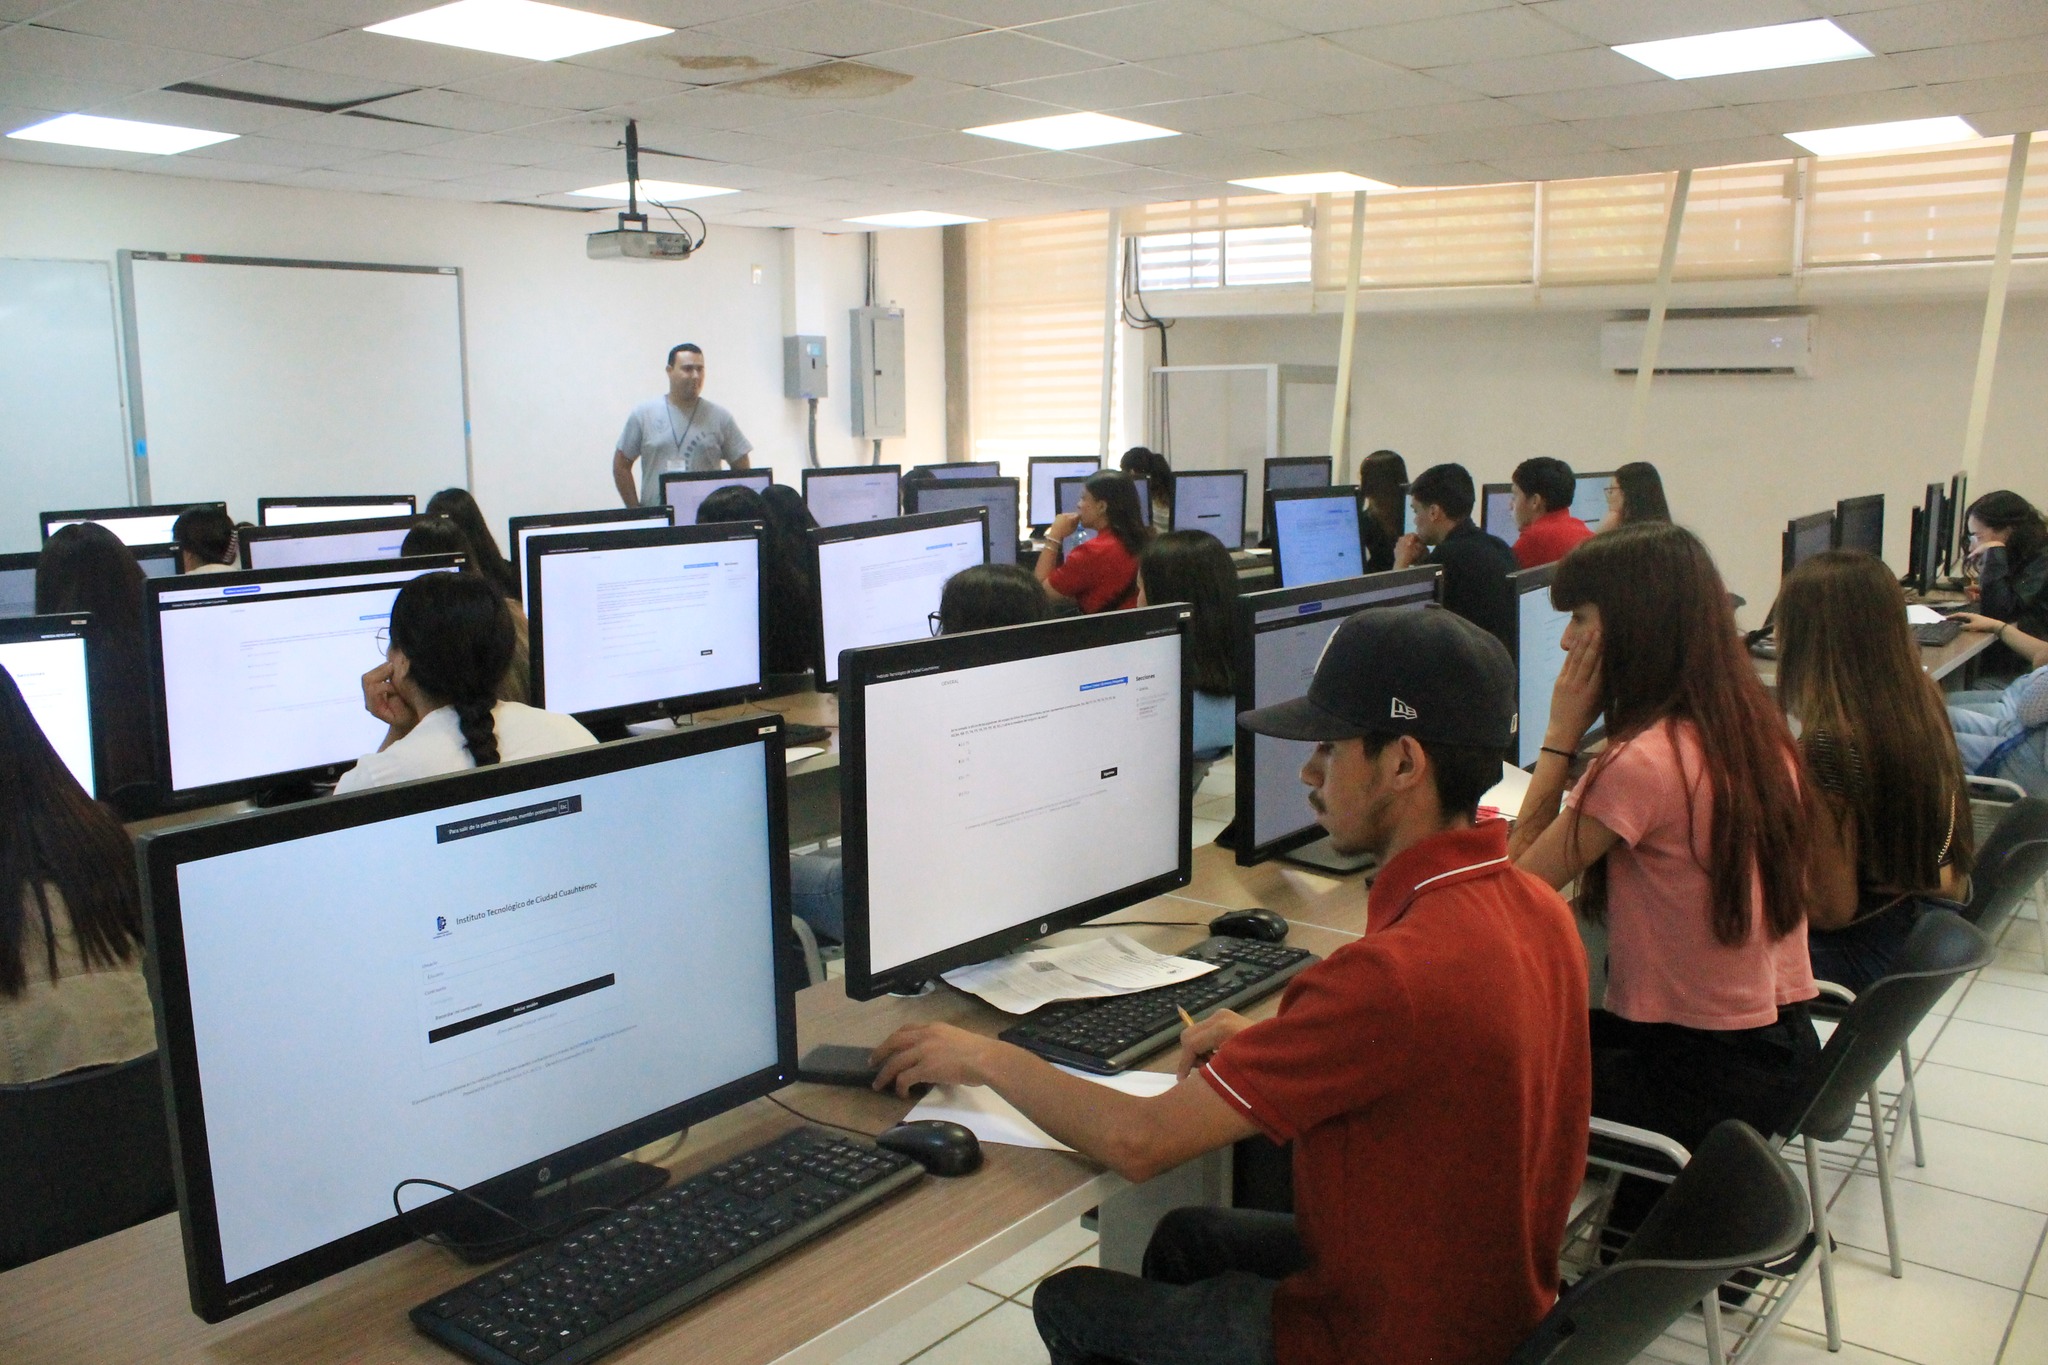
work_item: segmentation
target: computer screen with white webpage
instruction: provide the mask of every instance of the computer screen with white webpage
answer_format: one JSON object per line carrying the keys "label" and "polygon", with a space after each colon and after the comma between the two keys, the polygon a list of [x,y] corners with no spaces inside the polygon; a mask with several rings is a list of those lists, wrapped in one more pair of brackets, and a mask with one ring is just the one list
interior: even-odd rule
{"label": "computer screen with white webpage", "polygon": [[13,680],[44,736],[87,795],[97,797],[88,659],[90,616],[62,614],[0,620],[0,666]]}
{"label": "computer screen with white webpage", "polygon": [[916,466],[913,472],[942,480],[992,478],[1000,476],[1000,463],[996,461],[968,461]]}
{"label": "computer screen with white webpage", "polygon": [[1231,551],[1240,550],[1244,545],[1247,475],[1243,470],[1177,472],[1173,479],[1173,530],[1205,530]]}
{"label": "computer screen with white webpage", "polygon": [[1356,488],[1340,486],[1325,489],[1285,490],[1271,494],[1275,559],[1281,586],[1293,587],[1357,576],[1365,571]]}
{"label": "computer screen with white webpage", "polygon": [[160,547],[173,543],[172,528],[180,515],[194,507],[214,507],[225,511],[225,502],[213,502],[159,506],[135,507],[46,512],[41,513],[42,536],[45,541],[59,529],[67,525],[83,522],[92,522],[104,526],[130,547]]}
{"label": "computer screen with white webpage", "polygon": [[240,538],[244,568],[265,569],[350,563],[398,558],[406,535],[418,521],[412,517],[391,517],[341,522],[321,522],[243,529]]}
{"label": "computer screen with white webpage", "polygon": [[1614,471],[1578,472],[1571,508],[1573,515],[1584,522],[1590,529],[1597,529],[1608,513],[1607,489],[1614,477]]}
{"label": "computer screen with white webpage", "polygon": [[1185,884],[1190,871],[1190,696],[1182,668],[1188,608],[1168,605],[849,652],[842,698],[842,799],[849,996],[869,999]]}
{"label": "computer screen with white webpage", "polygon": [[1019,483],[1014,478],[983,478],[971,480],[950,480],[941,485],[913,484],[906,488],[905,515],[915,515],[977,507],[987,508],[988,563],[1015,563],[1021,533]]}
{"label": "computer screen with white webpage", "polygon": [[20,554],[0,554],[0,619],[33,615],[35,608],[35,579],[39,553],[32,552]]}
{"label": "computer screen with white webpage", "polygon": [[743,486],[762,493],[774,482],[772,470],[755,468],[746,471],[674,472],[662,474],[660,482],[663,502],[674,511],[674,526],[696,525],[698,509],[706,498],[722,486]]}
{"label": "computer screen with white webpage", "polygon": [[461,563],[457,556],[434,556],[388,564],[301,567],[156,580],[148,586],[150,643],[160,665],[154,670],[164,747],[160,777],[172,793],[221,797],[255,791],[297,778],[335,775],[383,743],[388,727],[365,710],[360,677],[385,659],[378,640],[400,588],[423,573],[451,571]]}
{"label": "computer screen with white webpage", "polygon": [[1532,767],[1537,761],[1549,721],[1553,691],[1566,658],[1562,637],[1570,619],[1570,613],[1551,606],[1550,591],[1556,565],[1548,565],[1508,576],[1518,604],[1516,656],[1518,683],[1517,767]]}
{"label": "computer screen with white webpage", "polygon": [[137,555],[137,562],[145,577],[151,579],[178,576],[182,571],[181,557],[175,552],[165,555]]}
{"label": "computer screen with white webpage", "polygon": [[[469,772],[144,838],[145,894],[162,969],[166,1052],[188,1201],[182,1199],[194,1309],[215,1321],[411,1240],[392,1210],[396,1185],[423,1176],[502,1201],[777,1089],[795,1072],[794,982],[778,975],[776,934],[788,917],[779,727],[744,720]],[[409,1210],[437,1197],[416,1186],[402,1193]]]}
{"label": "computer screen with white webpage", "polygon": [[1332,461],[1327,457],[1281,457],[1265,459],[1263,466],[1264,486],[1265,490],[1326,487],[1332,483]]}
{"label": "computer screen with white webpage", "polygon": [[[1481,530],[1512,545],[1521,533],[1514,520],[1512,500],[1512,484],[1486,484],[1482,489]],[[1403,497],[1407,517],[1412,519],[1412,508]]]}
{"label": "computer screen with white webpage", "polygon": [[891,518],[900,514],[900,468],[894,464],[833,469],[807,469],[803,471],[803,497],[813,518],[820,527]]}
{"label": "computer screen with white webpage", "polygon": [[[1367,609],[1415,609],[1438,599],[1441,571],[1433,566],[1359,577],[1302,588],[1284,588],[1242,595],[1238,604],[1238,711],[1274,705],[1304,696],[1328,640],[1347,617]],[[1238,745],[1234,815],[1240,834],[1235,860],[1248,866],[1319,838],[1322,832],[1299,775],[1314,745],[1254,734]]]}
{"label": "computer screen with white webpage", "polygon": [[814,666],[820,686],[837,685],[841,650],[929,637],[931,614],[938,610],[945,582],[960,570],[986,562],[987,531],[983,509],[973,507],[813,532],[820,608],[820,655]]}
{"label": "computer screen with white webpage", "polygon": [[1055,480],[1065,477],[1084,477],[1099,471],[1102,461],[1093,457],[1031,457],[1029,464],[1029,519],[1032,527],[1048,526],[1057,513]]}
{"label": "computer screen with white webpage", "polygon": [[534,705],[592,720],[632,722],[738,702],[759,693],[762,684],[760,522],[731,522],[645,531],[537,536],[528,545],[529,640]]}
{"label": "computer screen with white webpage", "polygon": [[658,508],[622,508],[573,513],[543,514],[511,518],[508,524],[509,560],[522,591],[522,606],[528,605],[525,585],[526,545],[532,536],[588,531],[600,533],[617,531],[667,528],[672,525],[673,510],[665,506]]}
{"label": "computer screen with white webpage", "polygon": [[314,522],[412,516],[417,513],[416,500],[412,495],[368,496],[350,497],[258,498],[258,524],[264,526],[296,525]]}

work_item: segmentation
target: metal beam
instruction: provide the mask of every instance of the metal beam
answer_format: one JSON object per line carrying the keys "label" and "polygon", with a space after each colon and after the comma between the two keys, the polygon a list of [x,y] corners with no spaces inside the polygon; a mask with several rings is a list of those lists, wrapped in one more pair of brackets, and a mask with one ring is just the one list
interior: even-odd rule
{"label": "metal beam", "polygon": [[1363,190],[1353,193],[1345,296],[1329,449],[1334,480],[1345,483],[1345,455],[1348,433],[1348,413],[1353,363],[1358,293],[1361,273],[1366,194]]}
{"label": "metal beam", "polygon": [[1989,288],[1964,443],[1962,469],[1975,482],[1986,428],[2009,283],[2015,237],[2023,198],[2031,132],[2017,133],[2011,147],[1998,241]]}
{"label": "metal beam", "polygon": [[1660,265],[1649,312],[1633,390],[1625,447],[1630,460],[1642,459],[1647,429],[1648,400],[1661,343],[1661,338],[1692,176],[1691,167],[1677,172],[1669,208]]}

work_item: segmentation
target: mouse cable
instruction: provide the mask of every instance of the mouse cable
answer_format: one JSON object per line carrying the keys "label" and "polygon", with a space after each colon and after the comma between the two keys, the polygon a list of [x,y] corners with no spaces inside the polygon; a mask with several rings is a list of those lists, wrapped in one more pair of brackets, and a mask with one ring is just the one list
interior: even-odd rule
{"label": "mouse cable", "polygon": [[[403,1229],[418,1240],[459,1254],[476,1253],[490,1254],[529,1239],[550,1240],[583,1221],[590,1215],[621,1212],[613,1205],[593,1205],[578,1210],[545,1227],[537,1227],[467,1191],[440,1181],[424,1178],[407,1178],[395,1185],[391,1194],[394,1211]],[[420,1185],[439,1190],[467,1201],[510,1224],[519,1231],[474,1241],[461,1241],[439,1233],[418,1231],[409,1220],[410,1211],[400,1205],[399,1194],[408,1185]]]}
{"label": "mouse cable", "polygon": [[807,1122],[849,1133],[873,1140],[880,1135],[870,1131],[817,1118],[795,1108],[770,1093],[765,1098],[794,1116]]}

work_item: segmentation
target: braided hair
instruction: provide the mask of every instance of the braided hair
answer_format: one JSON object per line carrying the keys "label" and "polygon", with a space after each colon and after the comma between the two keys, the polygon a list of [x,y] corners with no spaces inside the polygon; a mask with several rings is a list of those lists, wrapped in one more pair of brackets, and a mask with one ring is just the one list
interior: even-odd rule
{"label": "braided hair", "polygon": [[505,600],[482,576],[457,573],[429,573],[409,581],[395,597],[390,620],[390,643],[408,659],[412,681],[430,702],[451,707],[457,715],[460,731],[477,767],[501,761],[493,716],[499,683],[513,660],[516,631]]}

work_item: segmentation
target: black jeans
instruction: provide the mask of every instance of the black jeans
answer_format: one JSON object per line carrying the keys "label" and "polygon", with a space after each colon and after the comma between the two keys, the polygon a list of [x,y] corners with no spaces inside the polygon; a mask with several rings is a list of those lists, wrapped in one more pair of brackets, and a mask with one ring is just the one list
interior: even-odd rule
{"label": "black jeans", "polygon": [[1050,1277],[1039,1285],[1034,1302],[1035,1321],[1054,1365],[1273,1365],[1271,1302],[1279,1281],[1306,1267],[1292,1214],[1193,1206],[1173,1211],[1160,1221],[1146,1250],[1142,1278],[1095,1268],[1075,1268]]}

